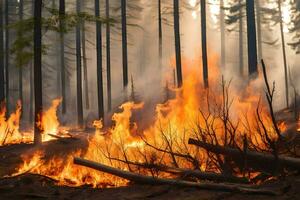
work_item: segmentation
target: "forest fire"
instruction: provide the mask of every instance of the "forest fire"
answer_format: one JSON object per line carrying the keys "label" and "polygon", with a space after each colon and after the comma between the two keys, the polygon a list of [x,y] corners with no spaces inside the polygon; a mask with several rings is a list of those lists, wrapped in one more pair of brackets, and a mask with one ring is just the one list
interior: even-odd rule
{"label": "forest fire", "polygon": [[[260,98],[259,94],[252,94],[250,87],[242,98],[238,98],[240,94],[228,85],[221,77],[216,67],[211,69],[214,79],[210,79],[211,85],[210,90],[203,88],[202,83],[198,78],[200,75],[196,67],[199,63],[186,61],[184,65],[186,78],[183,87],[176,91],[176,98],[156,106],[156,115],[154,124],[150,125],[148,129],[141,131],[137,122],[131,122],[132,113],[145,109],[143,103],[137,104],[130,102],[124,103],[120,108],[122,112],[114,114],[112,118],[114,125],[105,131],[101,121],[93,121],[96,129],[95,135],[88,139],[88,147],[84,150],[77,150],[68,155],[60,156],[54,156],[49,159],[44,159],[43,152],[39,151],[29,156],[23,155],[23,164],[16,169],[18,175],[28,171],[51,177],[59,181],[59,184],[77,186],[87,184],[97,187],[117,186],[124,185],[127,181],[73,164],[73,157],[78,156],[125,170],[134,171],[138,170],[142,173],[150,175],[152,170],[143,170],[131,163],[144,163],[167,166],[172,163],[171,167],[191,168],[195,167],[195,160],[184,159],[184,155],[188,155],[196,159],[201,170],[219,172],[223,169],[218,168],[216,164],[208,164],[210,159],[206,152],[194,147],[186,147],[187,140],[192,137],[202,139],[213,144],[236,145],[243,148],[243,138],[247,138],[249,144],[258,146],[267,150],[265,138],[261,134],[263,126],[267,129],[270,138],[277,138],[265,104],[257,105]],[[42,119],[44,133],[57,134],[59,123],[56,116],[56,110],[61,100],[57,99],[52,104],[51,108],[47,111]],[[158,177],[170,177],[169,173],[158,173]],[[214,58],[210,60],[212,66],[216,66]],[[285,126],[283,122],[279,126],[282,132]],[[263,124],[256,124],[258,116]],[[179,157],[173,157],[172,154],[179,154]],[[239,169],[233,173],[240,174]],[[221,87],[218,85],[221,80]],[[46,141],[51,138],[47,137]]]}

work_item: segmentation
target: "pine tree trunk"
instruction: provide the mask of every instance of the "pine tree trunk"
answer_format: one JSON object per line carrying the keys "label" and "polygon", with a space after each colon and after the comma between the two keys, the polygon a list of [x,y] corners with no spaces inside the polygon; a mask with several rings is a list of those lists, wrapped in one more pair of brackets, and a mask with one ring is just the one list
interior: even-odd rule
{"label": "pine tree trunk", "polygon": [[90,108],[89,97],[89,93],[88,76],[87,62],[86,49],[86,40],[85,23],[83,20],[82,25],[82,47],[83,61],[84,77],[84,82],[85,98],[85,105],[86,109],[88,109]]}
{"label": "pine tree trunk", "polygon": [[4,36],[3,32],[4,28],[3,23],[3,1],[1,0],[0,3],[0,30],[1,28],[0,35],[0,103],[4,102],[5,100],[5,75],[4,58]]}
{"label": "pine tree trunk", "polygon": [[10,35],[9,26],[9,0],[6,0],[5,3],[5,83],[6,81],[5,86],[6,104],[6,116],[8,116],[10,112],[10,104],[9,97],[10,93],[9,88],[9,75],[10,55],[9,57],[10,46],[9,39],[10,41],[9,33]]}
{"label": "pine tree trunk", "polygon": [[284,65],[285,84],[286,107],[288,108],[289,106],[289,93],[288,76],[288,72],[287,59],[285,45],[285,38],[283,30],[283,24],[282,13],[282,9],[281,0],[278,0],[279,13],[280,19],[280,29],[281,37],[282,49]]}
{"label": "pine tree trunk", "polygon": [[208,80],[208,66],[207,49],[207,40],[206,23],[206,0],[201,0],[201,24],[202,42],[202,55],[203,73],[203,79],[205,88],[208,88],[209,85]]}
{"label": "pine tree trunk", "polygon": [[42,115],[42,104],[43,106],[42,99],[42,30],[42,0],[35,0],[34,9],[34,62],[34,86],[35,108],[35,113],[34,134],[34,143],[36,144],[40,144],[42,139],[40,130],[37,123]]}
{"label": "pine tree trunk", "polygon": [[[98,20],[96,22],[96,41],[97,61],[97,79],[98,107],[98,118],[104,120],[104,107],[103,90],[103,86],[102,67],[102,38],[101,31],[102,33],[101,26],[101,22]],[[98,19],[100,17],[100,4],[99,0],[95,0],[95,15]]]}
{"label": "pine tree trunk", "polygon": [[258,45],[257,43],[258,49],[258,60],[261,60],[263,55],[262,48],[262,32],[261,28],[262,30],[261,21],[261,15],[260,17],[261,12],[260,1],[258,0],[259,1],[255,1],[256,5],[256,10],[257,26],[257,41]]}
{"label": "pine tree trunk", "polygon": [[174,11],[174,26],[175,44],[176,62],[177,83],[177,87],[181,87],[183,83],[182,73],[181,58],[181,48],[180,35],[180,31],[179,6],[179,0],[175,0],[173,1]]}
{"label": "pine tree trunk", "polygon": [[128,85],[128,58],[127,41],[127,23],[126,4],[126,0],[121,0],[121,7],[122,25],[122,50],[123,68],[123,86],[125,90]]}
{"label": "pine tree trunk", "polygon": [[[82,92],[82,73],[81,54],[81,20],[76,26],[76,62],[77,78],[76,76],[77,84],[77,109],[78,125],[81,126],[83,125],[83,111]],[[80,0],[77,0],[76,7],[77,14],[79,14],[81,11],[81,4]]]}
{"label": "pine tree trunk", "polygon": [[[19,71],[19,100],[22,102],[20,103],[24,103],[23,100],[23,76],[22,61],[20,62]],[[22,21],[23,19],[23,2],[24,4],[23,0],[19,0],[19,20]],[[20,33],[19,37],[22,37],[22,31],[23,33],[22,29],[20,30],[19,31]],[[21,57],[20,59],[22,59]]]}
{"label": "pine tree trunk", "polygon": [[225,41],[225,25],[224,21],[225,17],[224,10],[224,0],[220,0],[220,25],[221,41],[221,65],[224,69],[226,66],[226,58]]}
{"label": "pine tree trunk", "polygon": [[65,114],[67,109],[66,106],[67,99],[66,96],[66,78],[65,59],[65,40],[64,38],[65,24],[64,20],[65,16],[65,0],[60,0],[59,3],[59,15],[60,21],[59,19],[60,29],[60,67],[61,65],[60,72],[61,73],[60,75],[61,81],[60,79],[61,84],[62,106],[62,114]]}
{"label": "pine tree trunk", "polygon": [[162,16],[161,5],[162,7],[161,2],[161,0],[158,0],[158,28],[159,44],[159,66],[161,69],[162,65]]}
{"label": "pine tree trunk", "polygon": [[[243,45],[244,41],[244,37],[243,33],[244,29],[243,18],[243,13],[241,8],[239,11],[239,71],[241,76],[243,76],[244,72],[244,47]],[[242,5],[242,0],[239,0],[239,5]]]}
{"label": "pine tree trunk", "polygon": [[[34,65],[33,63],[35,62],[31,62],[30,65],[29,75],[30,83],[30,95],[29,116],[29,120],[30,124],[33,123],[34,123],[34,73],[33,75],[34,71]],[[32,6],[31,7],[31,12],[33,18],[34,16],[34,9],[35,5],[34,4],[34,0],[31,1]]]}
{"label": "pine tree trunk", "polygon": [[248,49],[248,64],[249,76],[253,75],[257,75],[257,46],[256,31],[255,16],[254,1],[252,0],[246,0],[247,20],[247,29]]}
{"label": "pine tree trunk", "polygon": [[[111,84],[111,59],[110,42],[110,25],[108,22],[106,25],[106,55],[107,79],[107,91],[108,111],[111,111],[112,105],[112,101]],[[109,19],[110,17],[110,7],[109,0],[106,0],[106,18]]]}

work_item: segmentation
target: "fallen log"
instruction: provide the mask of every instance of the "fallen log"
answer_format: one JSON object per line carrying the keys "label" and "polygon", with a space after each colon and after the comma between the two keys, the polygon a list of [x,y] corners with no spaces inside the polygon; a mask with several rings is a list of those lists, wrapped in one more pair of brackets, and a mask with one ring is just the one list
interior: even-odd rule
{"label": "fallen log", "polygon": [[268,164],[271,168],[273,163],[275,168],[277,164],[282,167],[292,168],[293,169],[300,170],[300,159],[291,157],[283,156],[278,156],[278,159],[275,158],[275,156],[269,153],[263,153],[257,152],[255,151],[247,150],[246,154],[245,154],[238,149],[233,148],[214,145],[190,138],[188,142],[188,144],[194,145],[202,148],[210,152],[217,154],[221,154],[242,161],[246,158],[248,162],[246,162],[250,165],[256,163]]}
{"label": "fallen log", "polygon": [[193,187],[201,189],[212,190],[218,190],[223,191],[236,192],[252,194],[277,195],[279,193],[267,189],[263,189],[251,186],[235,184],[215,183],[201,183],[179,180],[173,179],[157,178],[150,176],[143,175],[127,171],[125,171],[115,168],[98,163],[84,159],[75,157],[74,160],[74,164],[75,164],[91,168],[96,170],[114,175],[128,180],[139,184],[156,185],[170,185],[186,187]]}

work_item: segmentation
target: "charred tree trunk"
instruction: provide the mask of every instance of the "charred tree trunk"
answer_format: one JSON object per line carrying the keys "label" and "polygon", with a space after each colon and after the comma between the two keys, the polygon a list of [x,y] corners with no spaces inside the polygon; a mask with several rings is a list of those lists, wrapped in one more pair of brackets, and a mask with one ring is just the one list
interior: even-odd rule
{"label": "charred tree trunk", "polygon": [[123,71],[123,84],[124,90],[128,85],[128,58],[127,41],[127,23],[126,4],[126,0],[121,0],[121,7],[122,25],[122,47]]}
{"label": "charred tree trunk", "polygon": [[224,10],[224,0],[220,0],[220,25],[221,41],[221,65],[224,69],[226,66],[225,66],[226,64],[226,58],[225,41],[225,25],[224,21],[225,17]]}
{"label": "charred tree trunk", "polygon": [[183,81],[182,74],[181,57],[181,49],[180,32],[180,27],[179,10],[179,0],[175,0],[173,1],[174,11],[174,26],[175,44],[176,62],[177,81],[177,86],[180,87],[182,86]]}
{"label": "charred tree trunk", "polygon": [[3,1],[0,1],[0,103],[1,103],[5,101],[5,74],[4,55],[4,37],[3,30],[4,32],[3,17]]}
{"label": "charred tree trunk", "polygon": [[85,98],[85,105],[86,109],[89,109],[90,105],[89,100],[89,93],[88,76],[87,62],[86,49],[86,36],[85,27],[85,23],[83,20],[82,25],[82,47],[83,61],[84,77],[84,82]]}
{"label": "charred tree trunk", "polygon": [[257,21],[256,19],[257,27],[257,38],[258,54],[258,60],[261,60],[263,58],[262,47],[262,33],[261,18],[260,13],[261,15],[261,10],[260,1],[258,0],[259,1],[255,1],[256,9],[256,15]]}
{"label": "charred tree trunk", "polygon": [[[96,38],[97,64],[97,83],[98,103],[98,118],[104,120],[104,109],[103,90],[103,85],[102,66],[102,47],[101,22],[99,21],[100,19],[97,19],[96,24]],[[99,0],[95,0],[95,16],[98,18],[100,17],[100,4]]]}
{"label": "charred tree trunk", "polygon": [[208,88],[209,83],[208,82],[208,66],[207,49],[207,40],[206,23],[206,0],[201,0],[201,7],[200,5],[201,11],[201,24],[202,42],[202,55],[203,73],[203,79],[205,88]]}
{"label": "charred tree trunk", "polygon": [[9,70],[10,60],[9,52],[10,46],[9,39],[10,41],[9,32],[9,0],[6,0],[5,3],[5,83],[6,81],[5,86],[6,104],[6,114],[8,117],[10,110],[10,106],[9,97],[10,93],[9,88]]}
{"label": "charred tree trunk", "polygon": [[257,73],[257,44],[256,33],[255,14],[254,3],[256,3],[252,0],[246,0],[247,20],[247,29],[248,49],[248,64],[249,76],[258,74]]}
{"label": "charred tree trunk", "polygon": [[288,76],[288,72],[287,59],[285,45],[285,38],[283,30],[283,24],[282,13],[282,9],[281,0],[278,0],[278,4],[280,20],[280,30],[281,36],[282,50],[283,56],[284,68],[285,82],[286,102],[286,106],[288,109],[289,105],[289,93]]}
{"label": "charred tree trunk", "polygon": [[[244,37],[243,33],[244,29],[243,18],[243,12],[241,8],[240,7],[239,14],[239,67],[240,75],[243,76],[244,72],[244,47],[243,45],[244,41]],[[242,5],[242,0],[239,0],[239,5]]]}
{"label": "charred tree trunk", "polygon": [[[20,58],[20,63],[18,67],[19,67],[19,100],[20,100],[22,104],[23,102],[23,79],[22,58]],[[23,0],[19,0],[19,20],[22,21],[23,19],[23,6],[24,4]],[[22,28],[20,28],[18,35],[18,37],[22,37]]]}
{"label": "charred tree trunk", "polygon": [[[107,95],[108,107],[108,111],[111,111],[112,106],[112,102],[111,85],[111,59],[110,42],[110,25],[108,22],[106,25],[106,55],[107,79]],[[110,17],[110,7],[109,0],[106,0],[106,18],[109,19]]]}
{"label": "charred tree trunk", "polygon": [[61,73],[60,76],[61,80],[61,84],[62,106],[62,114],[65,114],[66,112],[66,100],[67,102],[66,95],[66,78],[65,59],[65,41],[64,37],[65,27],[65,21],[64,23],[65,17],[65,0],[60,0],[59,3],[59,14],[60,32],[60,62],[61,70],[60,68]]}
{"label": "charred tree trunk", "polygon": [[[83,125],[83,112],[82,93],[82,74],[81,55],[81,19],[76,26],[76,58],[77,80],[77,109],[78,125],[81,126]],[[81,11],[81,4],[80,0],[77,0],[76,7],[77,14],[79,14]]]}
{"label": "charred tree trunk", "polygon": [[162,13],[161,9],[162,7],[161,0],[158,0],[158,28],[159,44],[159,66],[161,69],[162,65]]}
{"label": "charred tree trunk", "polygon": [[37,123],[42,115],[42,104],[43,106],[42,97],[42,30],[42,0],[35,0],[34,9],[34,63],[34,86],[35,108],[35,113],[34,134],[34,143],[36,144],[40,144],[42,140],[41,134],[41,130],[39,128]]}

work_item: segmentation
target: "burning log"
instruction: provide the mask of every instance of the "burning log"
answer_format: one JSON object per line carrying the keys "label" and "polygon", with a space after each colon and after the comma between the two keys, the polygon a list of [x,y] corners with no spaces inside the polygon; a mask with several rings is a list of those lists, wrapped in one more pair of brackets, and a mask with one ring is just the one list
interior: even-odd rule
{"label": "burning log", "polygon": [[198,140],[192,139],[190,138],[188,142],[189,144],[197,146],[216,154],[223,154],[223,155],[232,157],[240,161],[244,160],[245,156],[246,156],[249,165],[252,163],[268,163],[269,167],[271,166],[272,168],[272,163],[278,162],[278,164],[282,167],[286,167],[298,170],[300,170],[300,159],[291,157],[283,156],[278,156],[278,158],[271,154],[266,153],[262,153],[249,150],[247,150],[246,155],[238,149],[209,144]]}
{"label": "burning log", "polygon": [[171,185],[185,187],[193,187],[201,189],[212,190],[228,191],[233,192],[237,192],[253,194],[276,195],[278,195],[278,193],[270,190],[257,188],[256,187],[238,184],[212,183],[201,183],[179,180],[173,179],[157,178],[149,176],[139,174],[127,171],[125,171],[115,168],[91,161],[76,157],[74,160],[74,164],[75,164],[91,168],[96,170],[114,175],[128,180],[139,184],[156,185]]}

